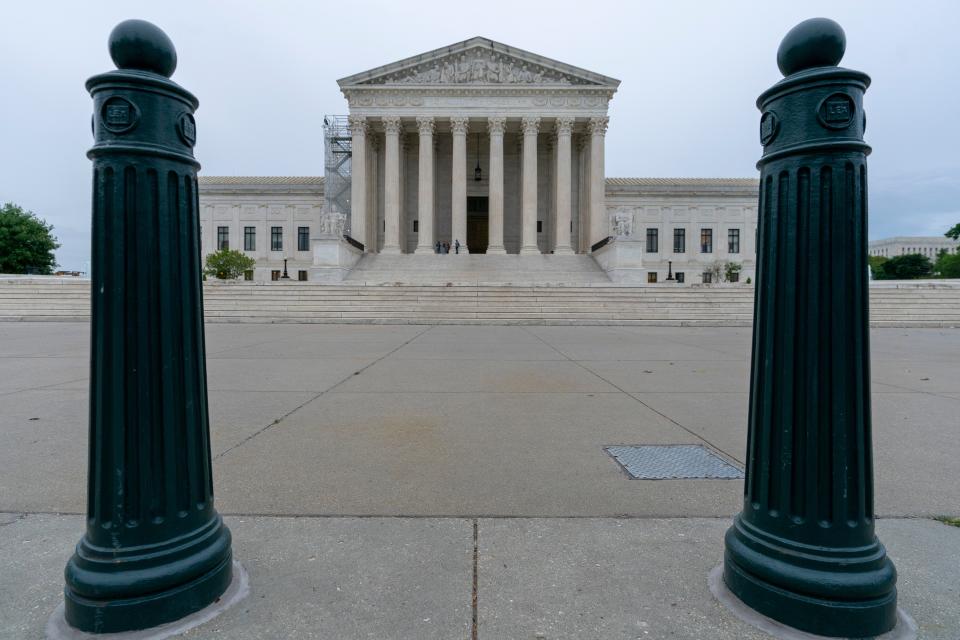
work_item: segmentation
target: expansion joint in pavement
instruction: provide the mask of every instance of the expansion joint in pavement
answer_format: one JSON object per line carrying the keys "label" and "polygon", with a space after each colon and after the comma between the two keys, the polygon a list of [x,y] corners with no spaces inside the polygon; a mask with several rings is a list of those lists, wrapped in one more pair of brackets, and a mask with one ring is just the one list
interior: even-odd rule
{"label": "expansion joint in pavement", "polygon": [[395,348],[352,373],[346,376],[333,385],[321,391],[276,419],[234,445],[215,455],[212,459],[217,460],[234,450],[244,445],[270,429],[300,410],[328,393],[382,361],[409,344],[434,327],[428,326],[427,328],[419,332],[412,337]]}

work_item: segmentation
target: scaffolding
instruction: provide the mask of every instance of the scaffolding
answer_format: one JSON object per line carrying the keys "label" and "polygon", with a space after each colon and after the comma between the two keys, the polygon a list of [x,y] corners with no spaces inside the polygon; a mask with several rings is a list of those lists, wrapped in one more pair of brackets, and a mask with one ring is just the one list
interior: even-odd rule
{"label": "scaffolding", "polygon": [[344,233],[350,233],[352,146],[352,139],[347,115],[325,115],[324,120],[324,196],[326,212],[339,213],[346,215]]}

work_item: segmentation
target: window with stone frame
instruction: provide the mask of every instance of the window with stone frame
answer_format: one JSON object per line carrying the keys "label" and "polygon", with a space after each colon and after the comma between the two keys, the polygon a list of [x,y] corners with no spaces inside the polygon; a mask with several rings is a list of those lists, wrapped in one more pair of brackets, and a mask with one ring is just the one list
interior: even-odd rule
{"label": "window with stone frame", "polygon": [[648,253],[656,253],[659,251],[658,244],[658,228],[646,228],[646,244],[645,251]]}
{"label": "window with stone frame", "polygon": [[673,246],[673,253],[685,253],[685,229],[679,228],[674,229]]}
{"label": "window with stone frame", "polygon": [[298,251],[310,251],[309,227],[302,226],[298,228]]}
{"label": "window with stone frame", "polygon": [[700,243],[701,249],[701,253],[713,253],[713,239],[712,228],[702,228],[701,231]]}
{"label": "window with stone frame", "polygon": [[713,273],[708,271],[702,273],[702,282],[705,284],[710,284],[712,283]]}
{"label": "window with stone frame", "polygon": [[675,272],[675,274],[674,275],[677,283],[684,283],[685,279],[685,273],[683,272]]}
{"label": "window with stone frame", "polygon": [[656,283],[658,280],[658,276],[657,272],[648,272],[647,277],[647,282],[650,283]]}
{"label": "window with stone frame", "polygon": [[728,230],[728,252],[733,254],[740,253],[740,228],[732,228]]}
{"label": "window with stone frame", "polygon": [[271,226],[271,251],[283,251],[283,246],[282,227],[278,226]]}
{"label": "window with stone frame", "polygon": [[256,251],[256,228],[252,226],[244,226],[244,251]]}
{"label": "window with stone frame", "polygon": [[298,270],[298,280],[301,281],[307,281],[308,279],[308,274],[307,270]]}
{"label": "window with stone frame", "polygon": [[252,281],[254,278],[254,271],[252,270],[248,270],[244,271],[244,280],[247,281]]}
{"label": "window with stone frame", "polygon": [[271,270],[271,280],[274,281],[278,281],[281,277],[281,271],[279,270]]}
{"label": "window with stone frame", "polygon": [[217,226],[217,246],[218,250],[229,250],[229,227],[225,226]]}

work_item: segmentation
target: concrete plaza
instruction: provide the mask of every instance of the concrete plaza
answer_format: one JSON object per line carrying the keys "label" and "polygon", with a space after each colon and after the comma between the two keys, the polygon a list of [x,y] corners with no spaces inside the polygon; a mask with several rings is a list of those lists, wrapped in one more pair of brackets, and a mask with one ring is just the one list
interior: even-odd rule
{"label": "concrete plaza", "polygon": [[[702,444],[741,466],[745,450],[750,328],[294,325],[217,324],[206,327],[216,502],[234,533],[236,556],[250,572],[252,592],[246,601],[185,637],[384,638],[766,638],[725,611],[707,591],[706,576],[722,559],[722,534],[741,504],[742,480],[631,480],[603,448],[619,444]],[[62,569],[82,531],[85,490],[89,326],[79,323],[0,323],[0,614],[2,638],[41,638],[44,622],[61,598]],[[916,618],[922,638],[957,638],[960,632],[960,531],[931,519],[960,513],[960,329],[875,329],[872,334],[877,528],[900,572],[900,604]]]}

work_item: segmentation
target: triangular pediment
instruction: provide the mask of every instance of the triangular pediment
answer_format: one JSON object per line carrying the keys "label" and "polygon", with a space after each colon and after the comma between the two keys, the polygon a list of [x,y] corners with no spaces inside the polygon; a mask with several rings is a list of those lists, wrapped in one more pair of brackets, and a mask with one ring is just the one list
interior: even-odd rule
{"label": "triangular pediment", "polygon": [[462,85],[543,86],[572,86],[617,88],[621,81],[484,38],[478,37],[460,43],[428,52],[341,79],[338,83],[342,89],[383,86]]}

